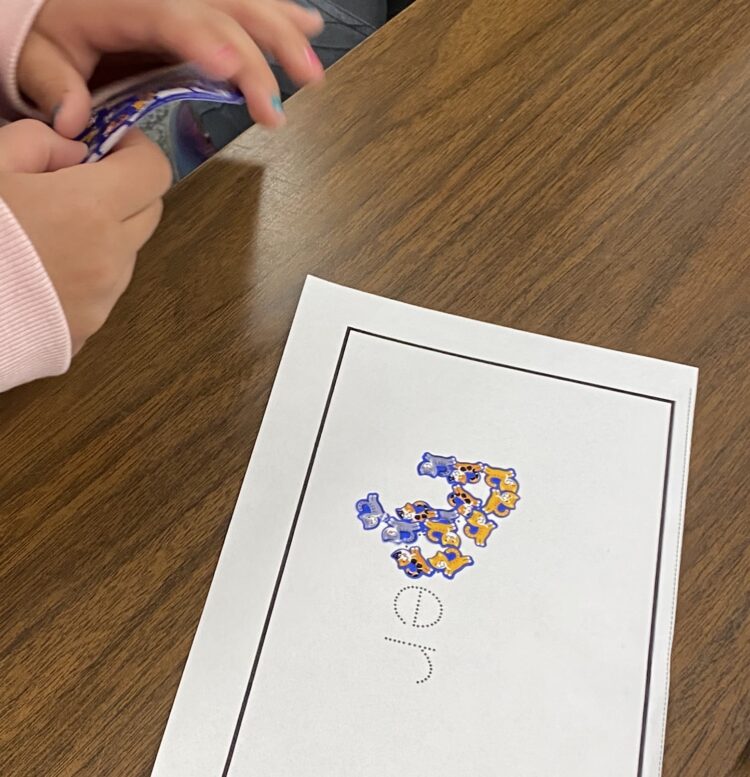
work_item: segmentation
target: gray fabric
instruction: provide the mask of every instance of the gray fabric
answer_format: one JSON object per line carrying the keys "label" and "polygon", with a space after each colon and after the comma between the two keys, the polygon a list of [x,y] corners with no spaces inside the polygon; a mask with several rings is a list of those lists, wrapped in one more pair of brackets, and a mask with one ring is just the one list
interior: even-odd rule
{"label": "gray fabric", "polygon": [[383,25],[388,17],[388,0],[298,0],[304,5],[315,8],[322,14],[326,22],[336,22],[346,26],[359,26],[367,29],[371,32]]}
{"label": "gray fabric", "polygon": [[[323,16],[325,27],[321,35],[312,41],[313,47],[326,69],[364,40],[387,21],[387,0],[305,0],[304,5],[316,8]],[[297,88],[280,67],[272,62],[272,67],[280,86],[283,99],[292,95]]]}

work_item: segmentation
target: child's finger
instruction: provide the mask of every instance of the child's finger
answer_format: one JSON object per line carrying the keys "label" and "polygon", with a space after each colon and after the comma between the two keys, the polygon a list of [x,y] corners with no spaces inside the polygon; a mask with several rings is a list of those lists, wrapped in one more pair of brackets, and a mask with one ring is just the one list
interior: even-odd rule
{"label": "child's finger", "polygon": [[141,36],[143,42],[149,42],[185,61],[197,63],[208,75],[219,78],[228,78],[241,66],[239,55],[227,30],[226,15],[206,5],[188,0],[180,2],[153,3],[149,19],[142,19],[146,27]]}
{"label": "child's finger", "polygon": [[20,90],[54,123],[55,129],[64,136],[74,138],[84,129],[91,113],[91,95],[84,79],[62,51],[53,42],[32,30],[22,51],[18,69]]}
{"label": "child's finger", "polygon": [[87,150],[84,144],[64,138],[41,122],[27,119],[15,122],[0,129],[0,170],[5,172],[32,173],[50,172],[77,165],[83,160]]}
{"label": "child's finger", "polygon": [[324,23],[322,16],[317,10],[306,8],[293,1],[287,0],[277,0],[276,4],[289,20],[308,38],[313,38],[319,35],[323,31]]}
{"label": "child's finger", "polygon": [[161,5],[153,11],[152,27],[148,33],[151,42],[185,60],[194,62],[211,76],[232,80],[244,93],[250,113],[257,122],[272,127],[283,125],[284,120],[280,105],[278,84],[262,52],[236,20],[222,11],[189,0]]}
{"label": "child's finger", "polygon": [[[281,10],[281,4],[274,2],[268,3],[250,2],[246,0],[234,1],[232,5],[236,18],[263,50],[270,53],[296,83],[301,84],[321,81],[324,77],[324,69],[303,31]],[[305,16],[312,15],[300,8],[300,12]]]}
{"label": "child's finger", "polygon": [[176,56],[183,61],[193,62],[202,68],[208,75],[219,78],[231,78],[243,65],[238,47],[238,26],[223,12],[203,3],[192,0],[180,0],[180,2],[152,3],[151,9],[141,21],[142,31],[137,37],[140,42],[149,43]]}
{"label": "child's finger", "polygon": [[246,101],[248,111],[256,122],[267,127],[276,128],[284,125],[286,121],[283,111],[278,83],[262,51],[234,18],[225,15],[230,43],[239,54],[239,67],[227,77],[241,89]]}
{"label": "child's finger", "polygon": [[172,170],[169,162],[157,145],[150,141],[139,129],[131,129],[114,151],[100,161],[81,168],[88,179],[88,185],[116,218],[123,222],[144,210],[163,197],[172,184]]}

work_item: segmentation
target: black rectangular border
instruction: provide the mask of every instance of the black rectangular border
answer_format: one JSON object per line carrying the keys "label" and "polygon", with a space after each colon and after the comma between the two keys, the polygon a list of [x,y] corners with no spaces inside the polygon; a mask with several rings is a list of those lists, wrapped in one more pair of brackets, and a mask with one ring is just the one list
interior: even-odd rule
{"label": "black rectangular border", "polygon": [[669,425],[663,486],[650,635],[645,686],[638,768],[636,777],[642,777],[645,753],[645,744],[653,658],[665,521],[675,413],[675,400],[660,397],[544,372],[470,356],[400,339],[353,327],[347,327],[338,358],[293,520],[270,601],[268,610],[252,666],[221,777],[228,777],[239,734],[246,710],[278,594],[319,446],[332,401],[345,353],[352,333],[368,336],[397,344],[487,365],[636,397],[668,404],[670,408]]}

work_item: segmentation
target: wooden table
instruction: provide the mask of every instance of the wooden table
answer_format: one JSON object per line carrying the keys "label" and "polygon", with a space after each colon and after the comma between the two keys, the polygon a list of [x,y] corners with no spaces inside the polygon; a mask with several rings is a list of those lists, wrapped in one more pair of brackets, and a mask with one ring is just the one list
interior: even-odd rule
{"label": "wooden table", "polygon": [[275,137],[253,130],[170,194],[165,224],[142,256],[133,284],[104,331],[89,344],[66,377],[37,383],[0,397],[0,772],[6,777],[85,775],[135,777],[149,773],[199,616],[306,272],[413,303],[559,337],[695,364],[701,368],[673,667],[664,777],[733,777],[750,774],[750,520],[748,516],[750,172],[750,4],[745,0],[422,0],[334,69],[326,91],[302,93],[289,104],[290,129]]}

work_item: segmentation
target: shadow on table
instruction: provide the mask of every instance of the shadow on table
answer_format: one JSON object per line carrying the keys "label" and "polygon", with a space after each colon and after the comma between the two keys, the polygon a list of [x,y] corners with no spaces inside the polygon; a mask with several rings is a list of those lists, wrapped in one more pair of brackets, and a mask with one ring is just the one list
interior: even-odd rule
{"label": "shadow on table", "polygon": [[[240,368],[243,351],[252,352],[252,320],[256,313],[247,296],[254,283],[255,245],[263,175],[262,168],[232,159],[229,149],[174,188],[167,197],[164,220],[149,244],[141,251],[131,284],[116,306],[104,327],[83,348],[66,375],[25,385],[0,396],[0,441],[10,428],[25,428],[25,434],[45,436],[46,425],[85,416],[89,425],[132,411],[136,406],[157,401],[160,392],[169,393],[176,383],[194,382],[202,370],[204,378],[227,379],[222,373]],[[58,441],[62,445],[76,445],[61,428]]]}

